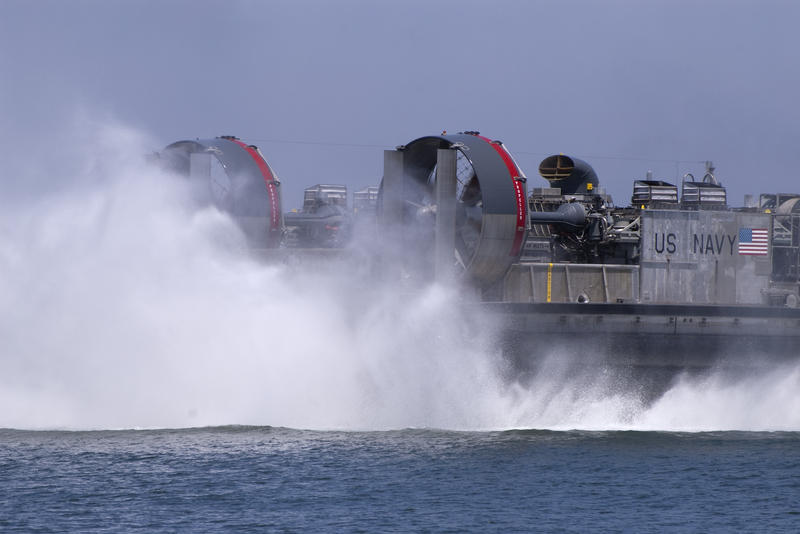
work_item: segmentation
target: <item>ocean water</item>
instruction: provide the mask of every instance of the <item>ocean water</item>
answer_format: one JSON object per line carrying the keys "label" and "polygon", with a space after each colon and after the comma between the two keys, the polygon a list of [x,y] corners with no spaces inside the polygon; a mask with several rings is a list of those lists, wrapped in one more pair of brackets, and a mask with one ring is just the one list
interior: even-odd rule
{"label": "ocean water", "polygon": [[0,430],[0,529],[4,532],[520,532],[797,532],[800,522],[800,432],[673,432],[512,430],[501,432],[461,432],[412,429],[380,432],[307,431],[265,427],[220,427],[180,430],[61,432]]}
{"label": "ocean water", "polygon": [[212,207],[199,204],[192,185],[144,165],[141,156],[156,146],[140,133],[116,124],[81,124],[77,134],[60,136],[53,161],[38,154],[5,158],[20,190],[0,198],[0,430],[0,532],[486,532],[587,531],[800,532],[800,362],[735,373],[716,368],[700,375],[678,375],[656,396],[616,370],[592,365],[592,348],[576,352],[556,346],[533,347],[542,358],[535,374],[520,379],[502,356],[496,318],[480,312],[457,287],[374,281],[365,265],[331,265],[309,270],[257,261],[248,254],[235,223]]}

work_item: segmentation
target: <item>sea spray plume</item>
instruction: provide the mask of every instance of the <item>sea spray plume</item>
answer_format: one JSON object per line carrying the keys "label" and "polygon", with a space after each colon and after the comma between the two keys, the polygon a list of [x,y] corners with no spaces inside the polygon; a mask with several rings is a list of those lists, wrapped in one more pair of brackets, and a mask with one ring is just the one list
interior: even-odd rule
{"label": "sea spray plume", "polygon": [[648,405],[647,393],[629,369],[611,365],[604,362],[604,354],[590,348],[579,350],[572,344],[553,344],[524,347],[526,351],[522,357],[528,359],[523,368],[518,356],[502,371],[506,385],[499,399],[498,414],[502,415],[502,422],[505,428],[528,428],[565,430],[574,429],[602,430],[628,427]]}
{"label": "sea spray plume", "polygon": [[[221,234],[234,241],[238,236],[219,213],[210,210],[194,211],[185,201],[185,185],[143,166],[143,137],[123,127],[108,126],[94,130],[97,139],[78,138],[79,144],[60,148],[72,158],[63,168],[74,170],[54,176],[56,191],[41,191],[25,203],[3,206],[3,240],[6,252],[2,268],[6,287],[4,291],[2,337],[5,341],[2,360],[3,424],[10,426],[53,426],[77,424],[114,404],[106,393],[126,394],[147,358],[149,308],[156,308],[163,300],[160,288],[174,273],[173,267],[191,267],[210,257],[211,240],[195,238],[199,234]],[[147,388],[131,393],[131,400],[146,394]],[[36,402],[44,396],[55,402]]]}
{"label": "sea spray plume", "polygon": [[283,265],[265,265],[251,260],[238,245],[243,242],[234,224],[215,208],[198,206],[186,182],[142,163],[145,143],[130,130],[111,127],[97,131],[96,143],[85,139],[71,148],[81,175],[60,177],[74,186],[3,212],[3,268],[5,276],[2,371],[0,426],[27,428],[105,428],[175,426],[242,423],[324,428],[349,428],[413,426],[471,427],[481,410],[458,410],[467,391],[474,391],[475,366],[484,357],[479,345],[459,327],[466,326],[450,292],[433,286],[413,295],[400,295],[390,284],[364,288],[364,279],[341,272],[293,273]]}
{"label": "sea spray plume", "polygon": [[[780,364],[735,366],[728,362],[709,369],[682,373],[663,385],[663,393],[652,396],[649,373],[658,373],[658,368],[628,369],[612,366],[587,364],[586,354],[575,353],[574,347],[555,346],[540,351],[542,357],[536,370],[521,381],[510,381],[503,394],[505,409],[496,411],[504,415],[503,424],[516,428],[579,429],[592,430],[699,431],[734,430],[759,431],[797,431],[800,427],[800,363],[786,362]],[[603,355],[592,353],[592,357],[602,359]]]}
{"label": "sea spray plume", "polygon": [[702,376],[683,376],[636,421],[636,427],[645,430],[669,429],[687,431],[739,430],[758,431],[798,431],[800,425],[800,364],[787,362],[770,368],[752,369],[745,373],[718,368]]}

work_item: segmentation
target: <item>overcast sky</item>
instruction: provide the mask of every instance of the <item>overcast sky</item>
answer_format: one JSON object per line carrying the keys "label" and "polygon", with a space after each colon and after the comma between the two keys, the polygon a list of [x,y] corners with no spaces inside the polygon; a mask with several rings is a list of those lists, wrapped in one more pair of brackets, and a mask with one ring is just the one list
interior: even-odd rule
{"label": "overcast sky", "polygon": [[657,177],[675,182],[687,170],[702,175],[702,160],[713,159],[719,179],[728,187],[730,204],[741,205],[744,193],[799,191],[800,2],[756,1],[396,1],[62,1],[0,0],[0,159],[7,192],[19,188],[22,179],[46,188],[48,182],[20,172],[26,161],[56,149],[60,139],[77,135],[75,117],[83,114],[128,125],[149,134],[153,151],[179,139],[233,134],[259,146],[284,183],[285,208],[300,206],[302,188],[320,182],[345,183],[353,189],[379,182],[384,150],[427,134],[473,130],[506,142],[534,186],[546,184],[536,174],[540,159],[561,152],[588,160],[618,204],[628,204],[633,180],[653,169]]}

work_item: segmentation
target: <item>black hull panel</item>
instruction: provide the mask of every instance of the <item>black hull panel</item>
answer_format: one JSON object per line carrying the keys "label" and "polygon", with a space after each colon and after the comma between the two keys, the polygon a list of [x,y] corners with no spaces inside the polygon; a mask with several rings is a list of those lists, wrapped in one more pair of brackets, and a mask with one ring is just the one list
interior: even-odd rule
{"label": "black hull panel", "polygon": [[702,306],[692,305],[532,303],[486,303],[481,306],[500,319],[505,352],[521,363],[561,354],[587,365],[616,365],[654,367],[705,368],[718,365],[750,367],[775,364],[800,357],[800,309],[754,306]]}

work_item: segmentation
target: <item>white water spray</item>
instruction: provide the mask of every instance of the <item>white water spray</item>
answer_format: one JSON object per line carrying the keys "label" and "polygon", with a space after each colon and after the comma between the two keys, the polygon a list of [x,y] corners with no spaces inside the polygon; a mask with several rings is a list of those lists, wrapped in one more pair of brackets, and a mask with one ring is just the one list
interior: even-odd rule
{"label": "white water spray", "polygon": [[[463,305],[455,290],[434,286],[410,294],[386,285],[367,284],[362,276],[351,272],[298,273],[285,266],[260,263],[248,257],[242,236],[230,219],[212,207],[197,208],[186,182],[145,165],[141,156],[154,146],[136,132],[122,126],[105,126],[67,149],[73,158],[65,173],[53,177],[59,188],[0,202],[0,428],[127,428],[250,424],[308,428],[385,429],[411,427],[462,429],[548,428],[695,430],[740,429],[800,430],[800,367],[794,366],[734,381],[715,373],[702,380],[682,380],[650,406],[637,393],[616,388],[613,376],[575,376],[559,363],[564,356],[555,351],[551,364],[524,386],[507,382],[499,371],[501,360],[490,319]],[[34,154],[8,154],[3,159],[30,157]]]}

